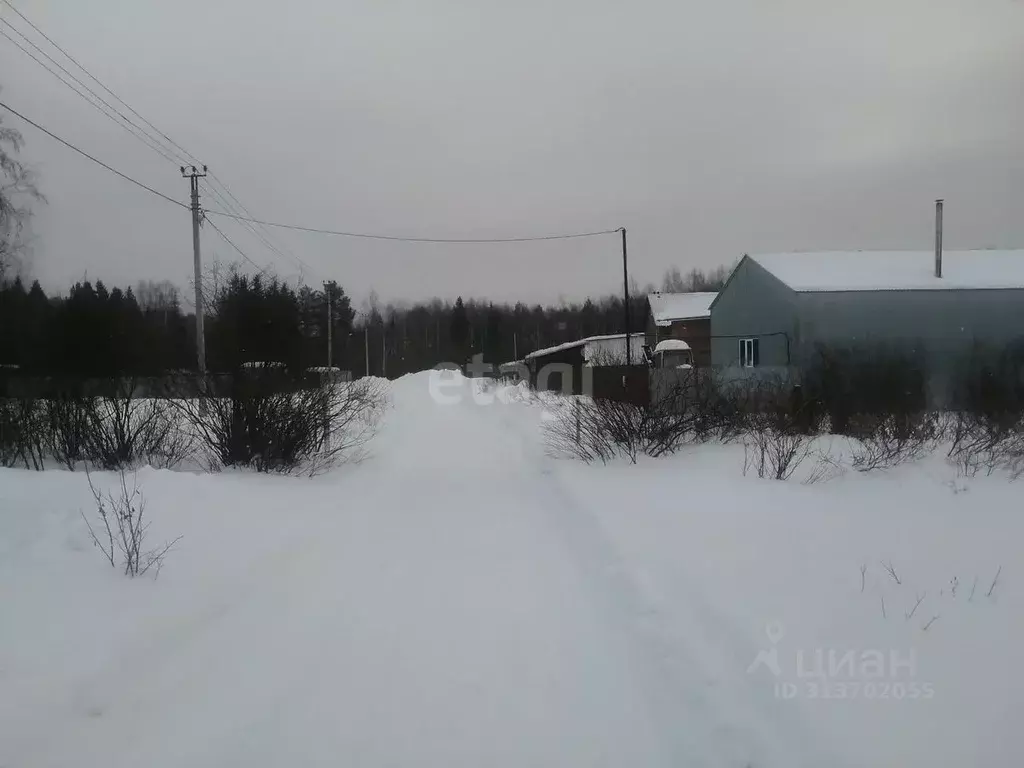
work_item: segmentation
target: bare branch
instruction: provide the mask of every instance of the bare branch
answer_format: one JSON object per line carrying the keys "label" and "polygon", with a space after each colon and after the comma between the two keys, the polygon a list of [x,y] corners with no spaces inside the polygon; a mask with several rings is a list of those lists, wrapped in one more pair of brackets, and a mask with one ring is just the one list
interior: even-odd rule
{"label": "bare branch", "polygon": [[991,597],[997,585],[999,577],[1001,573],[1001,564],[998,569],[987,593],[986,592],[986,597]]}
{"label": "bare branch", "polygon": [[916,611],[926,596],[927,592],[925,592],[918,596],[915,604],[909,612],[905,614],[906,619],[910,620],[916,612]]}
{"label": "bare branch", "polygon": [[894,567],[891,561],[885,563],[880,561],[880,563],[893,580],[897,585],[901,585],[902,583],[896,572]]}

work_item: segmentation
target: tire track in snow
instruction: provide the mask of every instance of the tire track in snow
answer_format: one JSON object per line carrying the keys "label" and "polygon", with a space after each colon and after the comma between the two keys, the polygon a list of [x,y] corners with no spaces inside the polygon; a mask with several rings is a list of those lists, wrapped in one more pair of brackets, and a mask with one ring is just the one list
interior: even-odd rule
{"label": "tire track in snow", "polygon": [[[542,454],[536,435],[530,435],[507,407],[501,409],[502,432],[519,435],[524,456],[537,473],[541,507],[589,584],[610,629],[624,638],[649,696],[652,712],[660,720],[674,764],[720,766],[791,766],[796,750],[787,747],[786,735],[801,739],[805,746],[811,735],[785,715],[786,703],[765,697],[763,682],[747,677],[745,662],[737,668],[737,659],[745,658],[734,639],[746,636],[716,612],[695,589],[687,588],[687,605],[672,604],[670,611],[662,608],[653,581],[632,574],[592,513],[580,507],[553,470],[553,459]],[[711,676],[700,665],[710,659],[714,670],[737,670],[724,681]],[[835,760],[814,760],[807,765],[839,765]],[[727,693],[729,686],[743,691],[743,699]],[[760,722],[765,712],[772,712],[771,722]]]}

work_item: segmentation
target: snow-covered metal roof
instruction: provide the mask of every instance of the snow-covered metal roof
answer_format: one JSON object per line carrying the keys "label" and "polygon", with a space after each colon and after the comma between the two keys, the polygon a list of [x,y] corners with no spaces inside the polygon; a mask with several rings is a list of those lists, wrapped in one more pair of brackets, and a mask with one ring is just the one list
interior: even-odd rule
{"label": "snow-covered metal roof", "polygon": [[942,254],[942,278],[934,277],[934,251],[845,251],[766,254],[749,254],[751,259],[795,291],[806,292],[1024,288],[1024,250],[948,250]]}
{"label": "snow-covered metal roof", "polygon": [[648,299],[655,324],[659,326],[668,326],[673,322],[682,320],[706,318],[710,317],[710,307],[718,294],[714,292],[668,293],[654,292],[648,295]]}
{"label": "snow-covered metal roof", "polygon": [[686,342],[678,339],[666,339],[659,342],[654,349],[655,354],[664,352],[687,351],[691,349],[690,345]]}
{"label": "snow-covered metal roof", "polygon": [[[534,351],[526,355],[524,359],[528,360],[544,356],[571,348],[583,346],[583,353],[584,361],[593,365],[606,365],[625,364],[625,334],[606,335],[589,337]],[[644,360],[643,347],[646,338],[643,333],[631,334],[632,360],[638,362]]]}

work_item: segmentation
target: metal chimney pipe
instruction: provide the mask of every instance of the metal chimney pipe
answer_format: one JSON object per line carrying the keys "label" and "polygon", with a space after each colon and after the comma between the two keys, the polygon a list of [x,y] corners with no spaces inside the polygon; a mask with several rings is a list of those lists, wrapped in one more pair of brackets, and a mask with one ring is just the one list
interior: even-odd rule
{"label": "metal chimney pipe", "polygon": [[935,278],[942,278],[943,229],[943,199],[936,199],[936,206],[935,237]]}

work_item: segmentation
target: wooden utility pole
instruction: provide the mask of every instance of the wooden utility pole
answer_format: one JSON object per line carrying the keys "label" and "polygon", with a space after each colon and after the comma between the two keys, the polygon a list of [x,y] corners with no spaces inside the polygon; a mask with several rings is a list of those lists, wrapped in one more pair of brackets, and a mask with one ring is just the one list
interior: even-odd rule
{"label": "wooden utility pole", "polygon": [[201,173],[193,166],[180,168],[182,176],[190,180],[192,221],[193,229],[196,333],[196,345],[198,369],[200,375],[205,377],[206,371],[205,339],[204,330],[204,311],[202,289],[202,273],[200,243],[200,226],[202,215],[199,202],[198,179],[207,176],[207,166],[203,165]]}
{"label": "wooden utility pole", "polygon": [[626,228],[622,226],[621,231],[623,269],[624,311],[625,336],[626,354],[626,366],[631,365],[631,347],[629,291],[627,259],[627,235]]}

